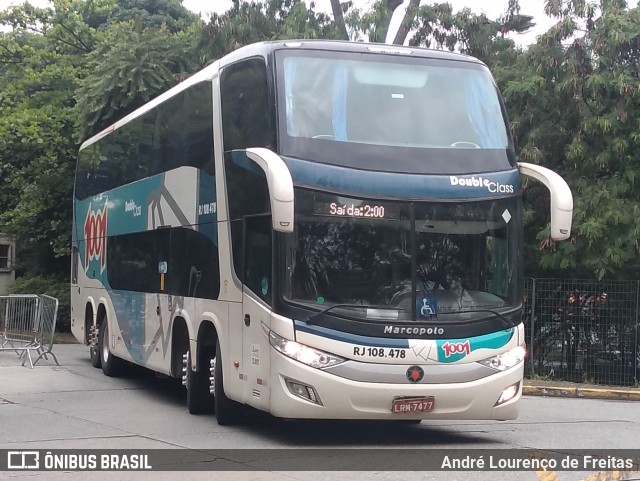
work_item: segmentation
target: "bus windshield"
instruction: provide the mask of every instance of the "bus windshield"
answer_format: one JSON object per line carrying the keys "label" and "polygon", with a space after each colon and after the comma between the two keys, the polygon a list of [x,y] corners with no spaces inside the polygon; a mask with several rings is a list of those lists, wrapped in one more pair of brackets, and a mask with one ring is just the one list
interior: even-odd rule
{"label": "bus windshield", "polygon": [[331,313],[354,318],[364,317],[368,320],[412,320],[476,318],[486,316],[486,310],[503,311],[518,306],[522,288],[519,281],[520,199],[516,198],[468,203],[418,203],[379,201],[347,198],[307,191],[298,191],[296,195],[296,228],[293,236],[287,236],[287,274],[284,286],[286,300],[320,310],[339,304]]}
{"label": "bus windshield", "polygon": [[293,51],[279,57],[281,98],[280,109],[282,154],[296,156],[309,142],[324,141],[324,145],[315,143],[315,150],[325,148],[337,143],[404,148],[418,150],[428,149],[463,150],[469,160],[469,150],[504,150],[509,148],[510,141],[497,89],[487,68],[478,63],[386,55],[358,55],[342,54],[342,57],[323,57],[323,52],[304,52],[304,56]]}

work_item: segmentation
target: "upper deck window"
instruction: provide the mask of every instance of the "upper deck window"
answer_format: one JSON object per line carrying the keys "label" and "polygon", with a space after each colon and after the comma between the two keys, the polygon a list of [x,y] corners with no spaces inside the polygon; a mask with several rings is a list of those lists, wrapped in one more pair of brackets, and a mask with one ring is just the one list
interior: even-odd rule
{"label": "upper deck window", "polygon": [[[487,68],[482,65],[470,62],[371,54],[357,55],[340,52],[304,51],[278,52],[280,119],[282,154],[334,163],[326,158],[307,157],[303,151],[333,150],[352,157],[351,152],[359,145],[361,150],[373,147],[387,149],[388,155],[410,152],[409,157],[426,159],[434,155],[434,151],[457,151],[444,154],[440,160],[446,164],[453,157],[466,157],[464,171],[483,171],[469,166],[470,158],[487,158],[487,152],[473,152],[468,151],[500,151],[502,161],[491,167],[496,170],[510,168],[504,152],[511,147],[506,120],[496,86]],[[388,170],[382,166],[376,168],[374,160],[361,168]],[[407,164],[405,171],[412,172],[412,167]]]}

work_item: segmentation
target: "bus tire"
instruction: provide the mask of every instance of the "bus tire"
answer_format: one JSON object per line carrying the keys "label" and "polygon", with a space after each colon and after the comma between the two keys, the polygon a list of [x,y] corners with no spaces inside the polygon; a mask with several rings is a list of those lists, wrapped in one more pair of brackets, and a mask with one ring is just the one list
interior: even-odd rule
{"label": "bus tire", "polygon": [[90,357],[91,365],[95,368],[101,368],[101,360],[97,347],[93,346],[89,348],[90,350]]}
{"label": "bus tire", "polygon": [[109,349],[108,338],[109,340],[108,324],[107,319],[104,319],[99,329],[98,344],[102,370],[105,375],[111,377],[117,376],[121,368],[123,361],[112,354]]}
{"label": "bus tire", "polygon": [[[93,336],[95,336],[95,330],[98,331],[98,327],[94,327],[94,332],[91,333],[89,346],[90,356],[91,365],[96,368],[101,368],[101,357],[99,352],[98,343],[98,339],[93,339]],[[95,337],[99,338],[99,334]]]}
{"label": "bus tire", "polygon": [[229,399],[224,393],[222,361],[219,340],[216,343],[216,352],[214,372],[215,411],[218,424],[223,426],[237,424],[240,420],[242,406],[238,403]]}
{"label": "bus tire", "polygon": [[[100,359],[100,351],[98,348],[98,333],[100,332],[98,326],[91,323],[91,328],[88,329],[89,333],[89,357],[91,360],[91,365],[98,369],[102,367],[102,359]],[[89,327],[87,326],[85,329]]]}
{"label": "bus tire", "polygon": [[215,400],[213,396],[210,392],[209,369],[211,358],[210,353],[200,358],[207,363],[204,364],[200,363],[200,372],[191,370],[191,353],[189,348],[187,351],[186,374],[187,407],[190,414],[204,414],[213,413],[215,408]]}

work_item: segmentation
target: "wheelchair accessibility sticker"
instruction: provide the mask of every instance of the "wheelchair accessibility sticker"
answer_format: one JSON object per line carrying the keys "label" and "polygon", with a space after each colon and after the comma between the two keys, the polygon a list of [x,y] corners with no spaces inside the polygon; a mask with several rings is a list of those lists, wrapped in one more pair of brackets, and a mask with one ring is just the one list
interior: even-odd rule
{"label": "wheelchair accessibility sticker", "polygon": [[421,296],[417,298],[417,307],[416,312],[419,317],[425,319],[432,319],[437,317],[437,312],[438,308],[436,299],[432,297],[427,297]]}

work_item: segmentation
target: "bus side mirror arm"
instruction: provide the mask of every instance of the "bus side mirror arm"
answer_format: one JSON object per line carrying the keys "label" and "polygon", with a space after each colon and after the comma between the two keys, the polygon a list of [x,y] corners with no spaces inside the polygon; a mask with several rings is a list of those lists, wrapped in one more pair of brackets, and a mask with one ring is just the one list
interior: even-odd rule
{"label": "bus side mirror arm", "polygon": [[543,183],[547,187],[550,192],[551,230],[551,238],[554,240],[564,240],[570,237],[571,232],[573,205],[573,197],[570,188],[561,176],[547,168],[534,164],[518,162],[519,170],[522,175],[535,179]]}
{"label": "bus side mirror arm", "polygon": [[293,181],[289,170],[283,159],[270,150],[265,148],[250,148],[246,150],[246,155],[264,171],[267,181],[271,206],[273,229],[280,232],[289,233],[293,232],[294,222],[294,194]]}

